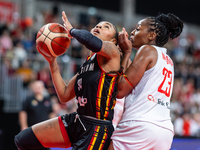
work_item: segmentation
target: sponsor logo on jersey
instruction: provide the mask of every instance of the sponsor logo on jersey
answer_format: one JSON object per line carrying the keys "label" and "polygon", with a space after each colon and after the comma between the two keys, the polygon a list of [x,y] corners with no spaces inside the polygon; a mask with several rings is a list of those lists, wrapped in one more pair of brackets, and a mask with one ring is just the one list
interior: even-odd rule
{"label": "sponsor logo on jersey", "polygon": [[149,101],[151,101],[158,104],[162,106],[166,106],[167,109],[171,109],[170,108],[169,102],[165,102],[160,99],[161,98],[153,97],[152,95],[148,95],[147,97]]}
{"label": "sponsor logo on jersey", "polygon": [[94,63],[90,63],[90,64],[85,65],[87,66],[82,66],[81,69],[80,74],[84,73],[88,71],[93,71],[94,69]]}
{"label": "sponsor logo on jersey", "polygon": [[83,98],[83,95],[82,97],[78,97],[77,102],[77,104],[78,102],[80,106],[85,106],[86,103],[87,105],[87,98]]}

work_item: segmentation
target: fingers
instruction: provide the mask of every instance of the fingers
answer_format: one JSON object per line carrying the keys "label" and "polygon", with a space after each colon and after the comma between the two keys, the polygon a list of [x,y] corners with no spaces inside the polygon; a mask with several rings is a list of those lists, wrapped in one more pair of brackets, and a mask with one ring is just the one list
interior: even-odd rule
{"label": "fingers", "polygon": [[62,19],[64,22],[67,21],[67,17],[64,10],[63,12],[62,10]]}
{"label": "fingers", "polygon": [[69,31],[72,27],[73,28],[69,21],[68,20],[68,19],[65,12],[63,10],[62,12],[62,19],[64,23],[63,22],[64,27],[66,27]]}
{"label": "fingers", "polygon": [[62,19],[64,23],[63,25],[66,27],[67,27],[68,20],[66,15],[64,11],[62,13]]}
{"label": "fingers", "polygon": [[124,34],[128,37],[128,34],[125,28],[123,27],[121,32],[119,32],[119,35]]}
{"label": "fingers", "polygon": [[119,34],[118,38],[120,42],[122,42],[126,40],[128,40],[128,34],[125,28],[123,27],[121,32]]}
{"label": "fingers", "polygon": [[128,37],[128,33],[124,27],[123,26],[123,30],[122,28],[124,34]]}

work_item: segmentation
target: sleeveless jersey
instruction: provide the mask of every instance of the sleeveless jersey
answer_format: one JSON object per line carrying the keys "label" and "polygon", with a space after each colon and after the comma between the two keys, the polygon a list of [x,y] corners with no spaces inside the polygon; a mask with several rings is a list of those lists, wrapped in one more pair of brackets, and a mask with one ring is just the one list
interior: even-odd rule
{"label": "sleeveless jersey", "polygon": [[75,90],[76,98],[78,106],[77,112],[81,115],[91,116],[95,118],[104,120],[108,120],[112,121],[114,113],[114,108],[113,110],[116,101],[117,89],[117,82],[118,76],[116,75],[111,75],[103,71],[99,64],[98,63],[98,59],[97,54],[95,54],[81,66],[78,72],[78,75],[76,79],[75,86]]}
{"label": "sleeveless jersey", "polygon": [[173,63],[171,59],[166,53],[166,49],[161,47],[153,46],[157,51],[158,56],[156,64],[154,67],[146,71],[145,72],[142,78],[136,87],[132,91],[125,99],[125,107],[121,122],[121,123],[124,122],[132,120],[149,122],[170,130],[173,132],[173,127],[170,116],[170,99],[172,92],[173,85],[174,79],[174,67]]}

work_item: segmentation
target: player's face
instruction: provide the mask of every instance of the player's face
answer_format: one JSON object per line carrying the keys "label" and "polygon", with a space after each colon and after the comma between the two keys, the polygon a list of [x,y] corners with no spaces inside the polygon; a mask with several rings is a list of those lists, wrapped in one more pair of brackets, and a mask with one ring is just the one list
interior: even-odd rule
{"label": "player's face", "polygon": [[115,28],[111,23],[104,21],[99,23],[91,30],[91,33],[95,36],[96,36],[102,40],[105,41],[110,41],[114,38],[115,32],[116,34]]}
{"label": "player's face", "polygon": [[139,21],[136,27],[136,29],[135,29],[131,32],[130,41],[132,42],[132,46],[133,48],[138,49],[143,45],[149,44],[148,36],[149,32],[150,34],[149,29],[147,25],[147,21],[149,20],[145,19],[142,19],[144,20]]}

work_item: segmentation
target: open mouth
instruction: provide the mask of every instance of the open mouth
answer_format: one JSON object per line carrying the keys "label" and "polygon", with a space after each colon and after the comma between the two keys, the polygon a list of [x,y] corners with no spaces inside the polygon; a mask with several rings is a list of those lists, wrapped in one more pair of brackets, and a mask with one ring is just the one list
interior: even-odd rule
{"label": "open mouth", "polygon": [[100,33],[99,29],[94,29],[93,32],[95,34],[99,34]]}

